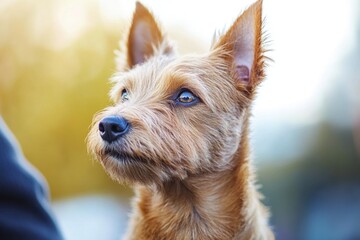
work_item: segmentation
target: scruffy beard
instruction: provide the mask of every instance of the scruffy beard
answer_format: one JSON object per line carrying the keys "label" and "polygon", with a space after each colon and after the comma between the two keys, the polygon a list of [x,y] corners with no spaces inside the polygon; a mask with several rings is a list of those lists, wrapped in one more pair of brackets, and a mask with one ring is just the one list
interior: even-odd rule
{"label": "scruffy beard", "polygon": [[163,166],[159,165],[155,165],[153,161],[142,157],[135,156],[130,154],[113,151],[105,150],[103,154],[96,154],[97,158],[111,178],[121,183],[149,185],[154,184],[160,184],[165,181],[169,180],[173,175]]}
{"label": "scruffy beard", "polygon": [[131,184],[152,185],[154,184],[159,185],[174,178],[181,180],[185,179],[188,175],[186,170],[182,168],[175,169],[165,164],[166,161],[158,157],[134,154],[138,151],[130,150],[126,150],[119,146],[119,144],[107,144],[102,141],[99,136],[96,129],[92,129],[88,137],[88,148],[89,150],[101,164],[104,168],[106,172],[111,178],[120,183]]}

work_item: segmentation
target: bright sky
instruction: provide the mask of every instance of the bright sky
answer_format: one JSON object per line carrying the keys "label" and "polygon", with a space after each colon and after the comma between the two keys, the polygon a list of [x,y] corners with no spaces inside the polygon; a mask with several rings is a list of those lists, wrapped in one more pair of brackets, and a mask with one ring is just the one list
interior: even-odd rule
{"label": "bright sky", "polygon": [[[278,0],[264,0],[264,15],[266,19],[265,28],[270,37],[270,48],[274,50],[268,55],[275,60],[268,69],[268,77],[260,89],[254,112],[256,118],[264,119],[276,117],[288,122],[292,122],[296,124],[304,124],[316,122],[319,118],[319,112],[321,108],[324,95],[330,86],[329,82],[337,70],[337,65],[354,44],[354,31],[356,0],[332,1],[322,0],[301,0],[296,1]],[[177,27],[181,30],[186,30],[191,37],[204,43],[204,50],[208,48],[212,37],[215,30],[221,30],[225,27],[229,27],[236,17],[249,5],[254,1],[246,0],[224,0],[220,1],[168,0],[164,1],[142,0],[142,3],[153,11],[166,30]],[[100,7],[108,19],[116,18],[120,15],[130,19],[136,1],[122,0],[102,0]]]}

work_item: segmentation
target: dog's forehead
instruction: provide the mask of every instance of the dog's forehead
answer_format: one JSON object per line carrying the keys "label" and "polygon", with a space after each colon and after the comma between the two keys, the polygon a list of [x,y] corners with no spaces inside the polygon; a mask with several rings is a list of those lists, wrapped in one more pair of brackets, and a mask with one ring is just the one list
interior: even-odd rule
{"label": "dog's forehead", "polygon": [[202,62],[199,57],[185,56],[180,57],[157,57],[153,58],[141,65],[132,70],[131,75],[134,82],[141,84],[149,84],[153,85],[166,84],[182,79],[195,77],[201,74],[201,69],[204,69],[204,66],[199,63],[203,63]]}
{"label": "dog's forehead", "polygon": [[189,85],[196,88],[201,87],[202,83],[200,76],[206,74],[207,67],[203,58],[195,56],[184,56],[179,58],[171,57],[165,57],[161,56],[152,58],[140,65],[133,68],[128,71],[115,74],[112,81],[116,84],[113,91],[121,91],[121,89],[126,88],[135,94],[154,93],[152,94],[168,93],[181,87],[185,87]]}

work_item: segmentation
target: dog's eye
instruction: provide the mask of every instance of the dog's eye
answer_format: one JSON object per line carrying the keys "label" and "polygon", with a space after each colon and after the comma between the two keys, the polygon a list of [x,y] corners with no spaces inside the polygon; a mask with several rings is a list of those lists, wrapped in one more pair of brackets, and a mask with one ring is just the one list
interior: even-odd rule
{"label": "dog's eye", "polygon": [[121,101],[124,102],[130,99],[129,98],[129,97],[127,89],[123,89],[121,95]]}
{"label": "dog's eye", "polygon": [[176,99],[176,103],[180,104],[184,106],[190,106],[198,102],[199,100],[199,98],[195,96],[192,92],[186,89],[184,90],[182,90]]}

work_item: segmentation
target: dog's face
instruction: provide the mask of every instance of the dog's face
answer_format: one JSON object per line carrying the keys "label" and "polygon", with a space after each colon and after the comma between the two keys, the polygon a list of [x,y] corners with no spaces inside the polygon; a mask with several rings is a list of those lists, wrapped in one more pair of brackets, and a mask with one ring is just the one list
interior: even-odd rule
{"label": "dog's face", "polygon": [[174,50],[163,35],[149,11],[138,3],[127,40],[127,51],[122,69],[113,78],[114,86],[111,93],[114,104],[95,116],[92,128],[88,138],[88,146],[112,178],[122,182],[149,184],[156,184],[173,179],[185,179],[190,175],[220,170],[229,167],[233,157],[240,146],[243,125],[247,118],[248,110],[255,88],[263,77],[263,67],[264,61],[261,48],[261,3],[257,2],[241,15],[229,31],[218,39],[208,54],[197,56],[177,57]]}

